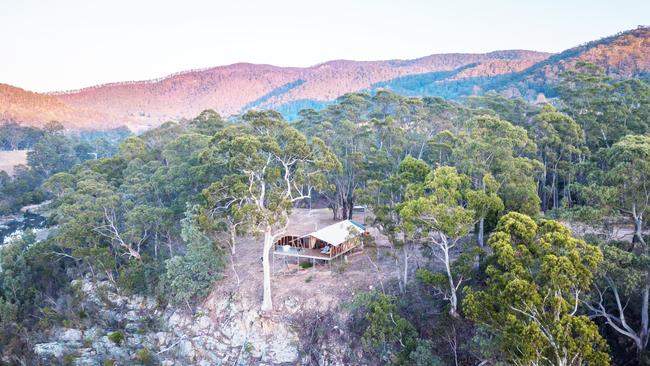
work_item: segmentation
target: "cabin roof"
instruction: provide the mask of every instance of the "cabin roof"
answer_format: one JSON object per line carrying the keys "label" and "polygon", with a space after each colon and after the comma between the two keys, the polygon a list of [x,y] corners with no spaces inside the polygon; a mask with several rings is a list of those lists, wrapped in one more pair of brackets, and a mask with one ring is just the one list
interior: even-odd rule
{"label": "cabin roof", "polygon": [[363,233],[365,230],[364,226],[351,220],[345,220],[328,226],[307,235],[309,235],[328,243],[334,246],[338,246],[351,238]]}

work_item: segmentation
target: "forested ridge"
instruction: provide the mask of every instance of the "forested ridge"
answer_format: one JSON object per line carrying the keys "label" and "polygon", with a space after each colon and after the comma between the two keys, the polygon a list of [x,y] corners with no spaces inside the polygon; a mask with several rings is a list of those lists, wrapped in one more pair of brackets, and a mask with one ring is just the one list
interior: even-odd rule
{"label": "forested ridge", "polygon": [[[346,337],[344,364],[455,365],[620,365],[649,364],[650,314],[650,260],[647,211],[650,207],[650,85],[639,78],[611,78],[597,65],[581,62],[558,76],[557,98],[538,104],[492,92],[452,102],[441,98],[404,96],[382,89],[369,93],[347,93],[321,110],[302,109],[292,123],[273,110],[251,110],[228,119],[209,109],[190,120],[170,121],[136,136],[123,129],[96,135],[70,136],[55,122],[38,131],[12,124],[3,125],[3,149],[29,148],[28,163],[12,176],[0,172],[0,214],[14,213],[22,206],[48,200],[49,237],[39,242],[30,231],[0,247],[0,351],[6,364],[40,364],[33,347],[51,328],[92,328],[96,309],[84,308],[81,282],[107,283],[122,296],[143,296],[154,300],[156,309],[172,308],[198,316],[194,311],[224,282],[239,281],[233,262],[243,238],[254,238],[256,256],[250,265],[257,266],[262,288],[255,310],[268,315],[278,310],[270,252],[274,242],[292,228],[291,213],[299,208],[329,208],[334,219],[359,219],[354,206],[367,206],[366,225],[387,239],[388,249],[379,247],[372,236],[364,237],[363,252],[370,261],[389,258],[400,268],[391,277],[342,300],[335,310],[318,309],[293,322],[294,330],[306,343],[299,346],[301,364],[330,364],[313,344],[326,343],[333,332]],[[143,346],[131,362],[138,364],[158,364],[166,354]],[[126,331],[117,324],[108,339],[119,347]],[[73,365],[79,354],[63,354],[57,361]],[[334,330],[333,311],[344,320]],[[117,361],[97,357],[98,365]]]}

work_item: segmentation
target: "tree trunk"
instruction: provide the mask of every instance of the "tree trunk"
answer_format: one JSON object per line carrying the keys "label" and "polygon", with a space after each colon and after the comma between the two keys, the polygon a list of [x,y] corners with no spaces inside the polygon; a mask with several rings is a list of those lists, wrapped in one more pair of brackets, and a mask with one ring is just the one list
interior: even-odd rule
{"label": "tree trunk", "polygon": [[643,218],[641,214],[637,214],[636,212],[636,208],[633,208],[633,214],[634,224],[635,228],[633,242],[635,242],[640,243],[645,246],[646,244],[644,239],[642,230],[643,228]]}
{"label": "tree trunk", "polygon": [[451,307],[449,312],[452,317],[457,318],[459,316],[457,311],[458,303],[456,289],[453,277],[450,266],[449,249],[445,243],[443,249],[444,254],[446,273],[448,278],[450,290],[450,303]]}
{"label": "tree trunk", "polygon": [[650,283],[646,283],[644,287],[642,295],[641,318],[641,328],[640,333],[641,347],[639,351],[640,353],[647,348],[650,336],[649,321],[650,323],[649,316],[648,310],[649,312]]}
{"label": "tree trunk", "polygon": [[273,239],[272,228],[270,225],[266,227],[264,235],[263,260],[263,289],[264,287],[263,296],[263,301],[261,309],[263,311],[271,311],[273,308],[272,302],[271,283],[271,269],[270,256],[273,245]]}
{"label": "tree trunk", "polygon": [[236,252],[236,229],[235,227],[231,227],[230,230],[230,243],[231,255],[234,256]]}
{"label": "tree trunk", "polygon": [[404,284],[403,289],[405,293],[406,290],[406,286],[408,282],[408,259],[409,261],[408,254],[408,249],[406,243],[403,244],[404,265],[403,280]]}
{"label": "tree trunk", "polygon": [[556,209],[558,208],[558,203],[559,199],[558,195],[557,178],[557,173],[554,169],[552,176],[552,192],[553,204],[553,208]]}
{"label": "tree trunk", "polygon": [[332,202],[331,207],[333,214],[333,220],[336,221],[338,220],[339,214],[339,208],[338,197]]}
{"label": "tree trunk", "polygon": [[352,196],[348,197],[348,212],[347,219],[351,219],[350,220],[353,218],[354,200]]}
{"label": "tree trunk", "polygon": [[547,202],[546,184],[547,178],[547,167],[546,158],[544,157],[543,173],[541,178],[540,181],[540,195],[542,206],[542,212],[546,212],[548,207]]}

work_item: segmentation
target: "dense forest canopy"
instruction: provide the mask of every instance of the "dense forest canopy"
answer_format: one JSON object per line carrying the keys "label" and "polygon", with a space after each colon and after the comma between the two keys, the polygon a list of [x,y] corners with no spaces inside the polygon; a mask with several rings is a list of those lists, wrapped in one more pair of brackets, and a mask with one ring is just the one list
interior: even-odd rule
{"label": "dense forest canopy", "polygon": [[[346,94],[322,110],[303,109],[291,124],[275,111],[253,110],[227,120],[209,109],[192,120],[166,123],[135,137],[120,129],[109,135],[70,137],[54,123],[39,131],[9,123],[3,126],[2,149],[30,149],[27,166],[18,169],[13,177],[0,173],[0,213],[13,212],[22,205],[50,200],[50,223],[57,227],[44,242],[29,234],[4,246],[0,258],[0,349],[18,360],[30,360],[29,340],[22,329],[46,328],[56,321],[84,318],[63,294],[74,294],[71,281],[77,278],[106,278],[124,293],[157,297],[159,302],[189,308],[208,294],[236,252],[237,238],[252,235],[258,238],[264,281],[263,311],[273,310],[269,256],[272,244],[290,225],[289,213],[296,207],[328,207],[334,219],[355,218],[354,206],[365,205],[373,212],[371,224],[388,238],[401,269],[393,283],[355,297],[349,304],[349,331],[358,338],[349,347],[358,347],[370,364],[438,365],[453,364],[598,365],[648,363],[650,270],[647,212],[650,208],[650,85],[638,79],[612,80],[593,64],[579,64],[575,70],[562,74],[558,97],[552,104],[534,104],[492,93],[455,102],[433,97],[408,97],[385,91]],[[600,234],[609,222],[632,227],[632,240],[624,241]],[[410,258],[421,249],[433,265],[414,270]],[[583,236],[569,229],[584,224],[594,229]]]}

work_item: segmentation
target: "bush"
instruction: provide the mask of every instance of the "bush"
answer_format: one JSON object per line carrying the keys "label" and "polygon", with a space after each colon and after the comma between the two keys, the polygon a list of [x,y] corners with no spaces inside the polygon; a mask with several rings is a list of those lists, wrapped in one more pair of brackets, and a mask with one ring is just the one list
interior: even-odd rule
{"label": "bush", "polygon": [[153,364],[155,360],[154,354],[147,348],[143,348],[136,353],[135,357],[135,361],[139,362],[139,363],[147,366],[149,365],[153,365]]}
{"label": "bush", "polygon": [[367,326],[362,336],[362,343],[365,349],[374,353],[378,353],[381,359],[387,358],[397,358],[398,363],[403,363],[405,360],[415,348],[417,332],[413,325],[399,314],[394,297],[379,293],[373,296],[366,304],[366,311],[365,318],[367,322]]}
{"label": "bush", "polygon": [[142,294],[146,292],[147,286],[147,279],[145,275],[145,266],[139,261],[134,261],[129,263],[129,265],[120,268],[117,284],[119,288],[129,294]]}
{"label": "bush", "polygon": [[413,366],[441,366],[445,363],[438,357],[434,355],[431,351],[432,346],[429,342],[419,339],[418,338],[415,349],[410,353],[409,358],[410,361]]}
{"label": "bush", "polygon": [[78,357],[78,355],[74,354],[67,354],[69,355],[65,355],[63,359],[63,365],[66,366],[74,366]]}
{"label": "bush", "polygon": [[119,346],[123,342],[125,338],[124,334],[120,331],[115,331],[117,332],[112,332],[112,333],[108,335],[108,339],[115,344]]}
{"label": "bush", "polygon": [[191,210],[181,222],[182,228],[181,236],[187,244],[187,252],[185,256],[175,256],[167,260],[165,277],[171,300],[176,303],[187,303],[193,298],[207,295],[214,281],[220,279],[223,266],[222,252],[202,233],[196,221],[196,215]]}
{"label": "bush", "polygon": [[128,266],[125,266],[120,269],[119,277],[117,283],[119,288],[130,295],[135,294],[153,294],[158,286],[158,280],[165,269],[161,263],[146,255],[143,254],[142,261],[136,261],[130,262]]}

